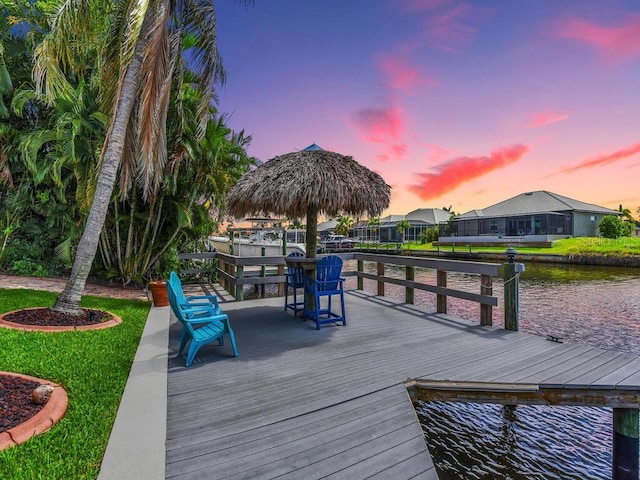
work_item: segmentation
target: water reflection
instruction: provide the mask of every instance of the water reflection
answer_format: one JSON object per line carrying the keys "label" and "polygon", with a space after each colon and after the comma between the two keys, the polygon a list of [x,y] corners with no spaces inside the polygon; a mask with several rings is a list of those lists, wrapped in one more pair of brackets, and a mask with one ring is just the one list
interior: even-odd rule
{"label": "water reflection", "polygon": [[[611,478],[611,411],[606,409],[579,407],[505,406],[490,404],[463,404],[432,402],[420,404],[418,411],[427,439],[428,445],[441,480],[511,479],[515,480],[550,479],[600,480]],[[578,421],[566,421],[576,416]]]}

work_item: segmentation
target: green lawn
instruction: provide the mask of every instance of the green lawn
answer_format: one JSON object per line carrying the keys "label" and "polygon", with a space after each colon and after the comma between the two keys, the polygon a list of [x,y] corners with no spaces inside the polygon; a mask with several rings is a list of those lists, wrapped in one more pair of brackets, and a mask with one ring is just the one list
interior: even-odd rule
{"label": "green lawn", "polygon": [[[106,310],[119,316],[124,322],[117,327],[101,330],[57,333],[23,332],[0,328],[0,370],[27,374],[63,385],[69,397],[68,411],[61,421],[49,431],[33,438],[24,444],[0,451],[0,478],[16,480],[55,479],[96,479],[122,394],[150,307],[149,302],[91,297],[83,297],[82,306]],[[52,306],[57,294],[30,290],[0,290],[0,313],[27,307]]]}
{"label": "green lawn", "polygon": [[[640,238],[636,238],[626,237],[618,239],[607,239],[596,237],[585,237],[581,238],[573,238],[556,240],[550,248],[543,248],[523,247],[514,245],[517,251],[521,253],[544,254],[571,255],[600,255],[621,256],[640,255]],[[437,251],[438,247],[434,246],[430,243],[426,244],[412,243],[403,245],[403,249],[433,251]],[[506,245],[503,247],[485,247],[471,246],[472,252],[483,252],[504,253]],[[468,251],[469,247],[462,242],[454,248],[457,251]],[[452,252],[452,247],[448,246],[441,246],[439,251]]]}

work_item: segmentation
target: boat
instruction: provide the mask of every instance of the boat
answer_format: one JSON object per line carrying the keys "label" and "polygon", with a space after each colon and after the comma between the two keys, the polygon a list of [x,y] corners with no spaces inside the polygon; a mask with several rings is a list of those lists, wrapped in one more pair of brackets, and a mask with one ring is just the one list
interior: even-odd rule
{"label": "boat", "polygon": [[[296,232],[286,231],[287,241],[283,242],[283,232],[275,231],[271,229],[260,230],[262,231],[249,232],[245,231],[235,232],[227,236],[213,236],[209,237],[209,242],[217,251],[244,257],[251,256],[273,256],[288,255],[292,253],[300,253],[306,256],[306,251],[305,244],[296,241]],[[295,241],[288,241],[291,237]],[[290,236],[291,232],[295,235]]]}

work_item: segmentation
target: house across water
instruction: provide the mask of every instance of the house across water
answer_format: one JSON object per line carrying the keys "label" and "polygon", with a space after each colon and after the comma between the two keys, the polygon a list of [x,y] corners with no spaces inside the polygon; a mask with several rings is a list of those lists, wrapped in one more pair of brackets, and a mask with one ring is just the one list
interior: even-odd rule
{"label": "house across water", "polygon": [[562,238],[598,236],[598,225],[605,215],[619,215],[618,211],[573,199],[551,192],[542,190],[531,192],[527,192],[480,210],[473,210],[457,216],[452,220],[439,224],[439,244],[466,242],[470,244],[480,243],[549,242]]}

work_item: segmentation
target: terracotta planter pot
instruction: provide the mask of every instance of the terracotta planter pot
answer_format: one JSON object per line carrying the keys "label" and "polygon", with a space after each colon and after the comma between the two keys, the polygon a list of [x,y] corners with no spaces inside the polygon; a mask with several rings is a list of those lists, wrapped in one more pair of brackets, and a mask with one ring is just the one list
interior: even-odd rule
{"label": "terracotta planter pot", "polygon": [[169,305],[167,290],[165,281],[155,281],[153,282],[149,282],[148,287],[152,295],[153,301],[153,305],[156,307],[161,307]]}

